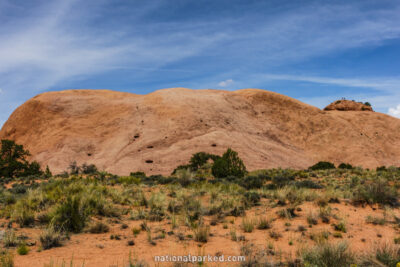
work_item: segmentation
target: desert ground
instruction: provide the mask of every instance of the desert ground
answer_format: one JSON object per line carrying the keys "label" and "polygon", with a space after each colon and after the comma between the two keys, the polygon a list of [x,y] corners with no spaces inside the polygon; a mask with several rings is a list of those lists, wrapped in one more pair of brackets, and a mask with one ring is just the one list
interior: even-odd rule
{"label": "desert ground", "polygon": [[[50,177],[31,177],[4,181],[1,193],[1,206],[2,264],[8,260],[13,260],[15,266],[206,266],[351,266],[394,266],[400,259],[400,213],[398,206],[400,168],[393,167],[370,170],[344,165],[340,168],[324,169],[315,168],[306,170],[270,169],[250,172],[241,178],[236,177],[214,178],[212,172],[212,164],[208,162],[195,170],[180,168],[170,176],[146,176],[142,173],[133,173],[129,176],[119,176],[95,170],[93,166],[74,166],[70,172]],[[245,262],[168,263],[155,261],[155,255],[246,256]]]}

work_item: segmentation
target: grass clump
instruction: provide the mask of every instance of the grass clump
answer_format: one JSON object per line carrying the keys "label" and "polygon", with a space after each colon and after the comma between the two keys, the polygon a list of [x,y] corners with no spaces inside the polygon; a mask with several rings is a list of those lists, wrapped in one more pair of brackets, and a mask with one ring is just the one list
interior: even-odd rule
{"label": "grass clump", "polygon": [[68,196],[65,202],[60,204],[57,208],[51,221],[52,226],[59,230],[67,231],[71,231],[75,233],[80,233],[85,226],[88,216],[88,212],[83,205],[80,198],[78,194],[77,196]]}
{"label": "grass clump", "polygon": [[93,234],[105,233],[109,232],[109,227],[108,225],[103,223],[104,222],[96,222],[96,223],[90,226],[89,228],[89,232]]}
{"label": "grass clump", "polygon": [[271,222],[265,218],[260,218],[257,225],[257,229],[261,230],[270,229],[271,227]]}
{"label": "grass clump", "polygon": [[250,219],[245,217],[244,219],[243,217],[242,224],[242,228],[244,232],[249,233],[253,232],[256,222],[255,223],[254,219]]}
{"label": "grass clump", "polygon": [[367,216],[366,221],[368,223],[370,223],[376,225],[385,225],[386,221],[385,217],[380,217],[370,216],[371,215]]}
{"label": "grass clump", "polygon": [[14,267],[14,256],[10,251],[6,250],[0,250],[0,266],[3,267]]}
{"label": "grass clump", "polygon": [[27,255],[29,251],[29,249],[25,243],[21,243],[18,247],[17,249],[17,253],[20,255]]}
{"label": "grass clump", "polygon": [[194,230],[194,239],[195,241],[204,243],[208,242],[209,232],[209,226],[201,225]]}
{"label": "grass clump", "polygon": [[349,266],[355,262],[355,257],[352,252],[348,251],[348,245],[345,243],[332,244],[324,242],[312,248],[301,251],[300,254],[305,266],[331,267],[338,267]]}
{"label": "grass clump", "polygon": [[42,247],[45,250],[50,249],[54,247],[58,247],[62,246],[62,235],[57,231],[52,228],[47,228],[49,229],[45,229],[41,234],[39,239]]}

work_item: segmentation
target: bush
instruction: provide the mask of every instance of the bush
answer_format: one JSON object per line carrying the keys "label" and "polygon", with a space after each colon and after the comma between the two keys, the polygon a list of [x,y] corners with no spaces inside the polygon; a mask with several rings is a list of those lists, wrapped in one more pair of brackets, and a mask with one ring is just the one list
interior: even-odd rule
{"label": "bush", "polygon": [[88,212],[82,204],[81,200],[79,196],[68,196],[65,202],[62,202],[57,208],[50,223],[58,230],[67,231],[71,231],[77,233],[81,232],[85,225],[88,217]]}
{"label": "bush", "polygon": [[330,162],[321,161],[319,162],[314,165],[308,168],[311,170],[322,170],[331,169],[335,169],[335,165],[334,164]]}
{"label": "bush", "polygon": [[19,245],[17,249],[17,253],[20,255],[27,255],[29,251],[29,249],[25,243],[23,243]]}
{"label": "bush", "polygon": [[254,227],[256,223],[253,219],[243,218],[242,223],[242,228],[245,233],[251,233],[254,229]]}
{"label": "bush", "polygon": [[244,195],[245,200],[247,205],[250,206],[254,206],[260,203],[261,198],[259,194],[256,192],[245,192]]}
{"label": "bush", "polygon": [[348,250],[348,246],[346,243],[332,244],[326,243],[322,243],[310,249],[303,250],[300,254],[304,262],[304,265],[308,266],[329,267],[338,267],[349,266],[355,262],[355,258],[353,254]]}
{"label": "bush", "polygon": [[190,168],[192,171],[196,171],[197,170],[208,162],[208,160],[212,159],[214,161],[218,159],[219,157],[219,156],[211,154],[204,152],[200,152],[193,154],[190,160]]}
{"label": "bush", "polygon": [[397,266],[398,262],[400,262],[400,249],[398,246],[394,246],[387,243],[383,243],[376,248],[374,253],[371,255],[365,257],[362,262],[362,266]]}
{"label": "bush", "polygon": [[353,194],[353,203],[358,204],[378,204],[394,206],[398,206],[398,193],[396,189],[390,186],[386,180],[380,179],[376,179],[378,180],[371,181],[357,187]]}
{"label": "bush", "polygon": [[194,230],[194,237],[195,241],[200,242],[206,243],[208,241],[209,231],[209,226],[202,225],[198,227]]}
{"label": "bush", "polygon": [[241,180],[240,185],[245,188],[249,190],[250,189],[255,189],[260,188],[263,186],[265,179],[265,177],[260,175],[261,176],[247,176],[245,179]]}
{"label": "bush", "polygon": [[213,177],[222,178],[230,176],[233,176],[241,178],[242,176],[243,178],[246,173],[246,168],[242,160],[238,157],[238,153],[228,148],[221,158],[216,159],[212,167],[212,174],[215,176]]}
{"label": "bush", "polygon": [[61,232],[56,231],[52,228],[48,228],[42,232],[39,239],[42,247],[45,250],[55,247],[59,247],[62,246],[62,237],[60,233]]}
{"label": "bush", "polygon": [[3,267],[14,267],[14,257],[12,253],[7,250],[4,250],[0,251],[0,266]]}
{"label": "bush", "polygon": [[260,218],[260,220],[258,222],[257,229],[261,230],[270,229],[271,227],[271,222],[269,221],[265,218]]}
{"label": "bush", "polygon": [[93,234],[106,233],[109,231],[109,226],[101,222],[96,222],[96,223],[90,226],[89,228],[89,232]]}
{"label": "bush", "polygon": [[98,171],[97,167],[93,164],[86,165],[88,164],[84,163],[81,168],[83,174],[94,174],[98,172]]}
{"label": "bush", "polygon": [[353,166],[350,164],[342,163],[337,167],[340,169],[353,169]]}

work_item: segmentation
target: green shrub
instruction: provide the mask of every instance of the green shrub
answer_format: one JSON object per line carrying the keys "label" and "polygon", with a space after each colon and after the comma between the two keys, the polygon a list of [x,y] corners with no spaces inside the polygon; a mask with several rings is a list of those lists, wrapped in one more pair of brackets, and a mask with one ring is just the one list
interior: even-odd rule
{"label": "green shrub", "polygon": [[244,195],[245,200],[247,205],[251,207],[259,204],[261,199],[260,195],[256,192],[245,192]]}
{"label": "green shrub", "polygon": [[25,243],[21,243],[18,247],[17,249],[17,253],[20,255],[27,255],[29,251],[29,249]]}
{"label": "green shrub", "polygon": [[347,229],[345,224],[342,220],[342,222],[340,222],[337,224],[335,224],[333,225],[335,230],[338,231],[345,233],[347,232]]}
{"label": "green shrub", "polygon": [[326,243],[322,243],[314,247],[301,251],[300,254],[304,262],[305,266],[332,267],[340,267],[349,266],[355,262],[355,258],[353,254],[348,250],[348,246],[346,243],[332,244]]}
{"label": "green shrub", "polygon": [[192,171],[196,171],[197,170],[208,162],[208,160],[212,159],[214,161],[219,158],[219,156],[204,152],[200,152],[193,154],[190,160],[190,168]]}
{"label": "green shrub", "polygon": [[194,237],[195,241],[205,243],[208,241],[209,233],[209,226],[201,225],[194,230]]}
{"label": "green shrub", "polygon": [[243,231],[247,233],[251,233],[254,229],[256,223],[254,219],[243,218],[242,223],[242,227]]}
{"label": "green shrub", "polygon": [[101,222],[97,222],[93,224],[89,227],[89,232],[93,234],[105,233],[109,231],[109,226]]}
{"label": "green shrub", "polygon": [[3,238],[3,243],[4,247],[8,248],[11,247],[15,247],[17,244],[17,239],[14,230],[7,230],[9,231],[5,231]]}
{"label": "green shrub", "polygon": [[257,176],[248,176],[244,178],[246,179],[241,179],[239,184],[243,187],[249,190],[252,189],[256,189],[260,188],[264,185],[265,179],[265,177],[261,175]]}
{"label": "green shrub", "polygon": [[342,163],[337,167],[340,169],[353,169],[353,166],[350,164]]}
{"label": "green shrub", "polygon": [[261,230],[270,229],[271,227],[271,222],[269,221],[265,218],[260,218],[258,222],[257,229]]}
{"label": "green shrub", "polygon": [[229,148],[228,148],[221,158],[216,159],[212,167],[212,173],[215,177],[219,178],[223,178],[229,176],[242,177],[247,173],[246,168],[242,160],[238,157],[238,153]]}
{"label": "green shrub", "polygon": [[3,267],[14,267],[14,257],[12,253],[10,251],[6,250],[0,250],[0,266]]}
{"label": "green shrub", "polygon": [[386,266],[390,267],[395,266],[400,262],[400,249],[398,246],[394,246],[387,243],[383,243],[375,248],[375,252],[371,255],[364,257],[363,261],[361,266]]}
{"label": "green shrub", "polygon": [[365,183],[359,186],[354,190],[352,199],[354,204],[378,204],[394,206],[398,206],[398,199],[399,195],[395,187],[390,186],[386,180],[382,179],[377,179],[372,181]]}
{"label": "green shrub", "polygon": [[58,247],[62,246],[62,237],[59,231],[57,231],[52,228],[47,228],[49,229],[45,229],[41,234],[39,238],[39,240],[43,249],[46,250],[54,247]]}
{"label": "green shrub", "polygon": [[24,201],[18,201],[16,205],[14,207],[14,211],[12,215],[12,220],[19,224],[21,228],[22,227],[31,225],[34,221],[34,212],[29,208],[28,204]]}
{"label": "green shrub", "polygon": [[321,161],[319,162],[314,165],[308,168],[311,170],[322,170],[331,169],[335,169],[335,165],[333,163],[324,161]]}
{"label": "green shrub", "polygon": [[68,196],[64,202],[60,203],[58,207],[56,208],[55,212],[51,221],[52,226],[58,230],[67,231],[71,231],[77,233],[81,232],[81,230],[85,227],[88,216],[88,210],[82,205],[81,199],[79,195],[73,196]]}

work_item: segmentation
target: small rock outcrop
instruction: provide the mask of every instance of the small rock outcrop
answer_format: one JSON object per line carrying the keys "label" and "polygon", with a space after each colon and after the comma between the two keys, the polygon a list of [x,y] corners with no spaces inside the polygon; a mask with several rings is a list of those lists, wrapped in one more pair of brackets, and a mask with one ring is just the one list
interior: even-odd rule
{"label": "small rock outcrop", "polygon": [[338,100],[334,102],[325,107],[324,110],[329,111],[333,110],[346,111],[373,111],[372,107],[371,106],[368,102],[364,103],[360,102],[357,102],[353,100]]}

